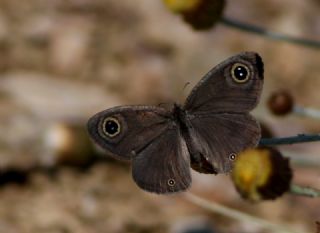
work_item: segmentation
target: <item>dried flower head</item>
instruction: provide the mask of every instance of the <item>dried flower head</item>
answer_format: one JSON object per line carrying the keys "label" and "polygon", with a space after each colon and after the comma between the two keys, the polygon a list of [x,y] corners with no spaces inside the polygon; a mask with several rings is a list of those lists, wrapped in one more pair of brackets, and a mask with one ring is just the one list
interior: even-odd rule
{"label": "dried flower head", "polygon": [[81,123],[79,124],[64,122],[57,122],[47,128],[43,138],[44,142],[44,148],[46,152],[42,159],[42,163],[47,166],[50,165],[50,166],[60,164],[78,166],[85,166],[89,165],[94,158],[95,154],[94,149],[84,128]]}
{"label": "dried flower head", "polygon": [[224,8],[225,4],[225,0],[163,0],[165,5],[172,11],[175,13],[181,14],[184,20],[191,25],[194,29],[199,30],[205,30],[213,27],[214,24],[221,18]]}
{"label": "dried flower head", "polygon": [[292,172],[287,158],[284,158],[278,150],[272,148],[262,147],[264,148],[249,149],[244,151],[237,156],[232,173],[232,179],[236,187],[236,188],[243,198],[253,201],[267,200],[274,199],[280,196],[285,192],[289,190],[292,177]]}
{"label": "dried flower head", "polygon": [[269,97],[268,103],[268,107],[273,114],[281,116],[289,113],[292,112],[294,104],[294,102],[293,98],[288,91],[282,90],[275,92]]}

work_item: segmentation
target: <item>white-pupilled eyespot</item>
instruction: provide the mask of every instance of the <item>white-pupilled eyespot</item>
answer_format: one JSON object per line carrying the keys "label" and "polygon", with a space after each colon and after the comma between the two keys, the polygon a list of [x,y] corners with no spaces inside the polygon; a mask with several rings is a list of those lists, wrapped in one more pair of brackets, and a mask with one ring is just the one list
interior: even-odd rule
{"label": "white-pupilled eyespot", "polygon": [[232,162],[233,161],[236,159],[236,154],[235,153],[231,153],[229,156],[229,158]]}
{"label": "white-pupilled eyespot", "polygon": [[245,65],[241,63],[234,63],[231,69],[231,75],[233,80],[237,83],[243,83],[247,82],[250,78],[250,72],[249,68]]}
{"label": "white-pupilled eyespot", "polygon": [[102,125],[102,130],[105,135],[109,137],[114,137],[120,133],[121,131],[121,126],[119,122],[116,118],[112,117],[108,117],[104,119]]}
{"label": "white-pupilled eyespot", "polygon": [[174,186],[175,184],[175,180],[173,179],[169,179],[168,182],[169,187],[170,186]]}

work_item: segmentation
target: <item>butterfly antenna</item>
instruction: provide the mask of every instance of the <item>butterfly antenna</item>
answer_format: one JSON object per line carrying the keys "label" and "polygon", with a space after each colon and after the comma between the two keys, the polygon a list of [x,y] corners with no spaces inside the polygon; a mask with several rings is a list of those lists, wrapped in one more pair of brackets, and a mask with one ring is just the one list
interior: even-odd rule
{"label": "butterfly antenna", "polygon": [[189,84],[190,86],[190,82],[186,82],[182,89],[182,92],[180,92],[180,100],[183,95],[184,97],[183,93],[187,87]]}
{"label": "butterfly antenna", "polygon": [[188,85],[190,85],[190,82],[189,82],[185,83],[185,84],[183,88],[183,92],[185,90]]}

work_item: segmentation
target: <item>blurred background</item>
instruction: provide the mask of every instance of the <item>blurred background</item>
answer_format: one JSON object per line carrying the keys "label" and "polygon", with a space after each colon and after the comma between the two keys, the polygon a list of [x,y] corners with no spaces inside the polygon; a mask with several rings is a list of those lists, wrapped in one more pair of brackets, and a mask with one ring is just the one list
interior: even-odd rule
{"label": "blurred background", "polygon": [[[320,108],[320,50],[275,41],[229,28],[219,24],[207,31],[195,31],[178,16],[169,11],[160,0],[119,1],[115,0],[28,0],[0,0],[0,232],[13,233],[74,233],[100,233],[109,232],[156,233],[161,232],[180,233],[184,232],[257,233],[269,232],[252,223],[235,221],[204,210],[188,202],[182,194],[163,196],[146,193],[136,186],[131,178],[130,165],[110,159],[104,159],[104,154],[96,150],[88,139],[85,129],[86,120],[96,112],[118,105],[135,104],[182,103],[192,88],[206,72],[223,60],[242,51],[257,51],[265,62],[265,83],[261,102],[253,114],[271,131],[273,136],[288,136],[300,133],[320,133],[320,121],[290,115],[283,117],[272,116],[265,103],[272,92],[282,89],[288,90],[300,106]],[[242,200],[227,175],[204,175],[193,172],[192,192],[211,200],[233,207],[275,223],[287,224],[300,232],[316,232],[315,221],[320,220],[320,200],[286,195],[275,201],[252,204]],[[228,1],[223,15],[291,35],[320,40],[320,2],[316,0],[260,0]],[[295,183],[320,188],[319,142],[280,147],[285,155],[315,161],[311,163],[293,164]]]}

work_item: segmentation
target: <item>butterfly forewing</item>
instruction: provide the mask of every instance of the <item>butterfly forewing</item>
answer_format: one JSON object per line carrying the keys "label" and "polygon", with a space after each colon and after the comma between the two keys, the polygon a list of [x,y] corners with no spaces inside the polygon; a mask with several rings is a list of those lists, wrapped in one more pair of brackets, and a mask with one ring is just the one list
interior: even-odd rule
{"label": "butterfly forewing", "polygon": [[89,119],[88,124],[88,131],[93,140],[101,147],[108,151],[110,155],[123,160],[130,160],[141,150],[147,145],[152,142],[167,130],[171,120],[168,117],[169,112],[166,110],[161,108],[149,106],[122,106],[120,107],[115,107],[98,113]]}
{"label": "butterfly forewing", "polygon": [[[263,64],[259,55],[252,52],[245,52],[230,58],[215,67],[200,80],[200,82],[194,87],[186,101],[184,107],[184,109],[191,113],[203,114],[212,113],[241,113],[250,111],[256,106],[259,100],[263,83]],[[239,80],[234,77],[234,73],[237,72],[237,68],[241,68],[242,67],[248,76],[248,80]]]}

